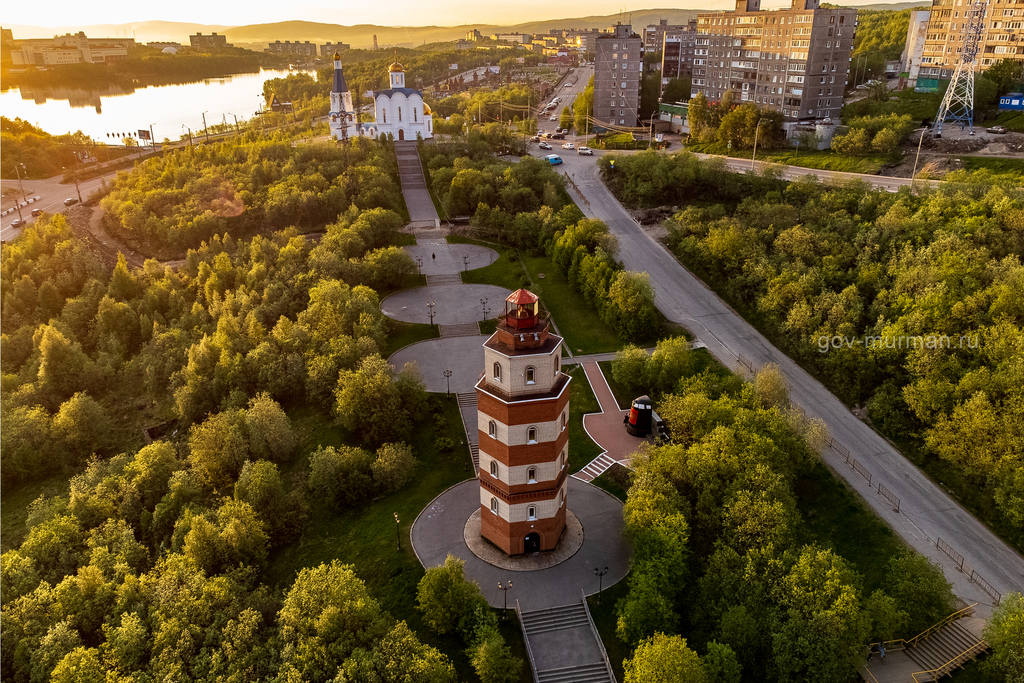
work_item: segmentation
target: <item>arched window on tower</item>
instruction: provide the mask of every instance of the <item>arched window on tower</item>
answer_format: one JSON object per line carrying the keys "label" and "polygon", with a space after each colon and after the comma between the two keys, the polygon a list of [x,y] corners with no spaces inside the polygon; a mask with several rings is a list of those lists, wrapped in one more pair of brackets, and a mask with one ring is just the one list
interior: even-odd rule
{"label": "arched window on tower", "polygon": [[535,383],[535,376],[536,372],[534,367],[531,366],[526,368],[525,376],[526,378],[526,384],[530,385]]}
{"label": "arched window on tower", "polygon": [[560,360],[557,356],[554,360],[554,363],[553,374],[557,377],[559,370]]}
{"label": "arched window on tower", "polygon": [[402,120],[402,111],[401,107],[398,107],[397,111],[398,115],[398,121],[401,122]]}
{"label": "arched window on tower", "polygon": [[382,123],[385,124],[387,123],[386,114],[386,109],[382,107],[381,111],[382,119]]}
{"label": "arched window on tower", "polygon": [[499,510],[497,498],[492,497],[490,500],[490,508],[492,513],[498,514]]}
{"label": "arched window on tower", "polygon": [[496,424],[493,420],[488,422],[488,432],[489,436],[493,438],[496,437]]}
{"label": "arched window on tower", "polygon": [[536,478],[536,468],[530,467],[528,470],[528,483],[536,483],[537,479]]}
{"label": "arched window on tower", "polygon": [[493,379],[499,382],[501,381],[501,367],[499,363],[495,362],[493,365]]}
{"label": "arched window on tower", "polygon": [[528,520],[536,520],[536,506],[532,505],[528,507]]}
{"label": "arched window on tower", "polygon": [[490,473],[493,478],[498,478],[498,473],[499,471],[498,466],[496,461],[492,460],[490,463]]}
{"label": "arched window on tower", "polygon": [[414,122],[418,122],[418,109],[417,107],[413,107],[414,118]]}
{"label": "arched window on tower", "polygon": [[560,507],[564,504],[565,496],[565,491],[563,488],[560,492],[559,499],[559,507]]}
{"label": "arched window on tower", "polygon": [[536,427],[530,427],[528,430],[528,443],[533,444],[537,443],[537,431]]}
{"label": "arched window on tower", "polygon": [[565,414],[564,410],[561,416],[561,429],[564,431],[567,425],[566,412]]}

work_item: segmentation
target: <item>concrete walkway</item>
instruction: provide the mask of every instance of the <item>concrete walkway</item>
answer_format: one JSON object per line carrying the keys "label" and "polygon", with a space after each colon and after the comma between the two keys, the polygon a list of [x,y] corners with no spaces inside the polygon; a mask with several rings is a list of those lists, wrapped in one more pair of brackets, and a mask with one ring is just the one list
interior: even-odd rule
{"label": "concrete walkway", "polygon": [[[777,348],[675,259],[655,238],[643,230],[602,183],[594,158],[565,155],[563,169],[574,176],[576,185],[586,198],[581,207],[587,217],[604,220],[620,243],[618,257],[628,269],[648,272],[656,292],[655,303],[669,321],[683,324],[727,367],[738,369],[741,355],[756,369],[771,361],[778,364],[787,380],[793,402],[804,409],[808,417],[823,419],[834,439],[874,477],[871,482],[850,467],[839,450],[827,449],[822,457],[827,464],[854,489],[910,546],[941,565],[956,594],[968,603],[978,603],[977,614],[985,618],[991,615],[994,599],[966,574],[959,571],[950,558],[935,547],[939,536],[965,557],[968,564],[1000,593],[1024,592],[1024,558],[959,505],[917,467],[854,414],[812,376]],[[899,512],[876,491],[879,481],[902,501]],[[857,174],[817,173],[826,180],[834,176],[850,177]],[[905,184],[910,179],[890,179]]]}
{"label": "concrete walkway", "polygon": [[[500,308],[504,300],[512,292],[502,287],[480,284],[448,284],[432,286],[420,287],[403,290],[389,296],[382,301],[380,307],[383,313],[391,318],[405,322],[420,323],[431,323],[427,302],[434,303],[433,324],[450,325],[473,323],[493,317],[495,309]],[[487,305],[492,313],[485,315],[480,299],[487,299]]]}
{"label": "concrete walkway", "polygon": [[503,607],[504,597],[497,586],[499,581],[513,580],[513,587],[508,593],[508,604],[512,607],[517,599],[524,611],[568,604],[578,599],[582,591],[589,595],[597,592],[600,585],[593,569],[609,567],[608,574],[602,579],[605,589],[623,579],[629,571],[631,551],[623,536],[622,503],[600,488],[569,478],[567,504],[579,519],[584,531],[584,540],[580,550],[567,560],[553,567],[533,572],[518,572],[501,569],[485,562],[471,552],[464,539],[465,525],[471,514],[480,510],[479,480],[471,479],[451,487],[436,498],[420,514],[411,527],[411,542],[418,559],[425,568],[442,565],[449,553],[464,560],[466,576],[480,585],[485,597],[492,607]]}
{"label": "concrete walkway", "polygon": [[443,238],[429,238],[425,239],[417,239],[417,245],[402,247],[414,260],[418,257],[423,261],[419,271],[425,276],[440,275],[457,275],[465,270],[472,270],[490,265],[500,257],[496,251],[482,246],[467,244],[450,244]]}
{"label": "concrete walkway", "polygon": [[586,414],[583,418],[583,425],[586,432],[603,450],[602,455],[573,475],[582,481],[591,481],[616,463],[628,467],[637,448],[646,443],[645,439],[627,434],[622,420],[629,410],[620,409],[597,362],[583,363],[585,373],[602,412]]}
{"label": "concrete walkway", "polygon": [[417,226],[440,226],[440,220],[427,188],[417,147],[416,141],[395,141],[395,150],[398,161],[402,191],[410,217],[410,225]]}
{"label": "concrete walkway", "polygon": [[[450,387],[450,391],[455,394],[474,392],[475,385],[483,368],[484,360],[483,344],[488,337],[481,335],[474,336],[442,338],[422,341],[405,347],[394,353],[387,361],[399,371],[408,361],[416,363],[425,383],[426,391],[433,393],[446,393]],[[444,370],[451,370],[450,386],[443,375]]]}

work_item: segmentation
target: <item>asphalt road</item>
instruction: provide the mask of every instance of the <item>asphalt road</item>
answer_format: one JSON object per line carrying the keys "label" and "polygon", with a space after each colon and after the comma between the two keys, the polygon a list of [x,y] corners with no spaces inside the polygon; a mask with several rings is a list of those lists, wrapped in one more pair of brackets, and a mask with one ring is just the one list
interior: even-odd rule
{"label": "asphalt road", "polygon": [[[547,113],[542,110],[546,103],[540,107],[538,113],[538,131],[553,132],[558,127],[561,115],[563,109],[570,107],[575,97],[583,92],[593,74],[593,67],[575,67],[555,89],[549,101],[555,97],[560,97],[561,99],[556,108]],[[566,141],[571,141],[575,138],[568,135]],[[565,87],[566,84],[573,84],[569,87]]]}
{"label": "asphalt road", "polygon": [[[851,467],[836,449],[826,449],[824,460],[840,476],[844,478],[862,497],[910,546],[941,564],[957,595],[970,603],[978,602],[978,616],[989,617],[994,600],[973,578],[982,578],[1001,594],[1010,591],[1024,592],[1024,558],[997,537],[878,434],[849,411],[833,394],[774,346],[678,262],[663,246],[641,229],[600,180],[595,157],[581,157],[565,149],[561,169],[572,177],[589,204],[580,203],[585,215],[605,221],[620,242],[619,258],[629,270],[649,272],[656,292],[656,304],[669,320],[685,325],[726,366],[744,372],[737,358],[742,355],[756,369],[769,361],[778,364],[788,380],[792,400],[811,417],[823,419],[833,438],[850,452],[850,461],[857,460],[872,476],[871,482]],[[963,556],[965,571],[960,571],[952,559],[937,549],[936,541],[940,538]],[[848,178],[858,174],[844,174],[801,169],[792,173],[819,175],[824,180]],[[901,500],[899,513],[878,492],[879,482]],[[875,186],[909,183],[909,179],[867,177]],[[736,160],[736,164],[749,168],[750,161]]]}
{"label": "asphalt road", "polygon": [[[60,175],[51,178],[40,180],[29,179],[22,181],[25,193],[29,198],[39,196],[39,200],[22,208],[21,213],[26,225],[37,220],[31,214],[32,210],[38,208],[49,214],[61,212],[66,208],[63,203],[66,198],[79,198],[74,183],[62,184]],[[17,210],[3,215],[0,230],[0,240],[10,240],[20,235],[21,229],[12,227],[11,223],[19,217]],[[13,197],[7,197],[7,192],[17,191],[20,199],[20,189],[18,181],[3,179],[0,184],[6,194],[1,206],[5,210],[15,207],[16,203]],[[103,177],[109,178],[113,176],[114,172],[105,176],[79,181],[82,200],[87,199],[90,194],[101,185]]]}

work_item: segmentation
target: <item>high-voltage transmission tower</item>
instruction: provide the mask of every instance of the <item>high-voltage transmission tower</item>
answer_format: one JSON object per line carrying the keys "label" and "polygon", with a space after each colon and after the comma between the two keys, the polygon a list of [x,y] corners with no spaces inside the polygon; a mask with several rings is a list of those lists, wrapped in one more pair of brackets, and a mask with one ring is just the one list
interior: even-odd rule
{"label": "high-voltage transmission tower", "polygon": [[933,135],[937,138],[941,137],[942,126],[946,121],[959,124],[962,131],[966,127],[970,129],[970,135],[973,135],[975,62],[984,28],[987,0],[975,0],[964,13],[965,22],[962,29],[963,46],[954,72],[933,124]]}

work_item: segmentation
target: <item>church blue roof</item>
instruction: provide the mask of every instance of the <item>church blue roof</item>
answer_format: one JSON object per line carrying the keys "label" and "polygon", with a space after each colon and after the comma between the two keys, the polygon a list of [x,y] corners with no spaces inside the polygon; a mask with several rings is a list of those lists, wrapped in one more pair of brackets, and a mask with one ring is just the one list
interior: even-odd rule
{"label": "church blue roof", "polygon": [[393,88],[385,90],[377,91],[374,94],[375,97],[379,95],[385,95],[389,97],[398,93],[406,95],[407,97],[413,95],[421,95],[420,91],[410,88],[406,88]]}
{"label": "church blue roof", "polygon": [[340,66],[335,69],[332,92],[341,93],[348,91],[348,88],[342,68]]}

